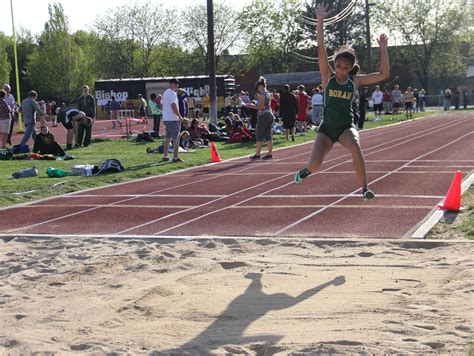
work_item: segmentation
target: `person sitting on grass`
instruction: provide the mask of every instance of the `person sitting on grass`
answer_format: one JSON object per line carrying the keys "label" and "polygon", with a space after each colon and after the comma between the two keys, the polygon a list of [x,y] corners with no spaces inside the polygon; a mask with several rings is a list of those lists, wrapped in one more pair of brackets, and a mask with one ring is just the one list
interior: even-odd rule
{"label": "person sitting on grass", "polygon": [[48,126],[41,126],[40,133],[36,135],[33,148],[33,153],[39,153],[44,155],[49,154],[56,156],[65,156],[65,152],[57,142],[56,142],[53,134],[49,132]]}
{"label": "person sitting on grass", "polygon": [[88,118],[85,113],[77,109],[73,108],[69,108],[65,107],[58,112],[57,119],[67,130],[67,144],[66,149],[72,149],[72,144],[76,130],[78,124],[81,123],[85,126],[89,126],[92,124],[92,120],[89,116]]}
{"label": "person sitting on grass", "polygon": [[190,133],[187,131],[182,131],[180,134],[179,142],[179,146],[185,150],[187,151],[188,149],[192,148],[192,143],[190,140]]}
{"label": "person sitting on grass", "polygon": [[189,128],[189,132],[190,138],[194,145],[203,146],[207,146],[209,142],[210,133],[208,129],[203,125],[199,125],[199,120],[197,119],[193,119]]}

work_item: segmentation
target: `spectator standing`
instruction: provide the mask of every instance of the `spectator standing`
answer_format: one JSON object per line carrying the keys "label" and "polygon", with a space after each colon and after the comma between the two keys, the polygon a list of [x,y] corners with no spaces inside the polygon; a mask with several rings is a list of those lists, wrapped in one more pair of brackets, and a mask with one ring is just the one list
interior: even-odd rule
{"label": "spectator standing", "polygon": [[283,122],[283,126],[285,133],[286,140],[289,140],[289,134],[291,134],[292,141],[295,141],[294,135],[295,133],[295,123],[298,107],[297,100],[295,96],[290,90],[290,85],[286,84],[280,97],[280,104],[279,113],[281,118]]}
{"label": "spectator standing", "polygon": [[421,112],[424,112],[425,110],[425,106],[426,94],[424,89],[422,87],[419,92],[419,108]]}
{"label": "spectator standing", "polygon": [[406,119],[412,118],[413,108],[414,95],[411,87],[408,87],[402,98],[403,103],[404,103]]}
{"label": "spectator standing", "polygon": [[242,118],[246,118],[250,115],[248,115],[248,111],[247,104],[251,103],[250,102],[250,98],[247,92],[242,91],[240,95],[241,101],[241,110],[240,114]]}
{"label": "spectator standing", "polygon": [[449,88],[444,91],[444,96],[443,103],[444,111],[446,111],[450,109],[452,96],[451,90]]}
{"label": "spectator standing", "polygon": [[179,108],[180,115],[184,118],[187,118],[188,116],[188,104],[187,97],[188,99],[188,94],[184,89],[180,88],[179,88],[177,92]]}
{"label": "spectator standing", "polygon": [[460,93],[458,89],[459,88],[455,88],[452,93],[453,98],[453,102],[455,109],[455,110],[459,110],[460,98]]}
{"label": "spectator standing", "polygon": [[202,100],[203,114],[204,118],[205,118],[209,117],[210,107],[210,98],[208,93],[207,92],[203,98],[202,96]]}
{"label": "spectator standing", "polygon": [[462,93],[463,101],[463,108],[466,109],[467,109],[468,103],[468,92],[466,88],[464,88]]}
{"label": "spectator standing", "polygon": [[53,127],[57,127],[57,110],[58,108],[56,103],[53,99],[50,104],[50,115]]}
{"label": "spectator standing", "polygon": [[7,137],[7,143],[12,146],[11,138],[13,131],[14,125],[18,111],[17,105],[15,101],[14,97],[11,93],[11,88],[9,84],[4,84],[3,89],[5,92],[5,100],[9,106],[11,110],[11,115],[10,126],[9,131]]}
{"label": "spectator standing", "polygon": [[150,96],[149,103],[148,101],[148,106],[150,109],[153,119],[153,131],[159,136],[160,123],[161,119],[161,112],[158,104],[157,103],[157,96],[154,92]]}
{"label": "spectator standing", "polygon": [[263,143],[267,143],[268,150],[267,154],[261,159],[266,160],[272,160],[272,150],[273,146],[272,137],[272,128],[274,120],[274,116],[270,107],[271,101],[271,94],[267,89],[266,81],[264,77],[260,77],[256,84],[256,89],[259,95],[256,105],[248,104],[248,106],[258,110],[258,115],[256,129],[256,153],[249,159],[255,160],[259,160]]}
{"label": "spectator standing", "polygon": [[196,105],[196,101],[193,94],[191,93],[187,99],[188,111],[188,117],[194,118],[194,116]]}
{"label": "spectator standing", "polygon": [[77,126],[76,141],[76,146],[80,146],[87,147],[91,144],[92,134],[92,126],[95,120],[96,116],[96,102],[93,96],[89,92],[89,88],[87,85],[83,85],[82,90],[82,95],[78,101],[78,110],[84,112],[86,116],[92,119],[91,123],[79,122]]}
{"label": "spectator standing", "polygon": [[323,102],[323,97],[320,92],[319,88],[314,88],[313,91],[313,95],[311,100],[312,108],[312,121],[314,125],[319,126],[321,123],[321,118]]}
{"label": "spectator standing", "polygon": [[118,116],[120,108],[121,107],[120,102],[117,101],[115,96],[112,96],[111,99],[112,99],[110,103],[111,120],[113,121],[112,124],[113,129],[115,129],[117,123],[120,127],[122,126],[122,122],[119,120]]}
{"label": "spectator standing", "polygon": [[399,112],[400,108],[402,99],[402,93],[399,89],[399,85],[397,83],[394,87],[394,90],[392,90],[391,97],[392,97],[393,113],[397,115],[401,112]]}
{"label": "spectator standing", "polygon": [[305,88],[302,84],[297,87],[298,91],[297,96],[298,107],[298,111],[296,120],[297,120],[298,127],[300,130],[302,135],[306,135],[307,133],[307,115],[308,111],[309,97],[307,93],[305,92]]}
{"label": "spectator standing", "polygon": [[368,88],[364,86],[364,88],[363,86],[361,92],[359,95],[359,116],[357,124],[359,130],[362,130],[363,128],[366,116],[366,112],[368,104]]}
{"label": "spectator standing", "polygon": [[232,95],[229,93],[225,96],[224,101],[224,106],[225,114],[228,116],[232,109]]}
{"label": "spectator standing", "polygon": [[5,99],[7,93],[3,90],[0,90],[0,148],[5,150],[6,146],[7,140],[10,129],[11,117],[12,110],[9,105]]}
{"label": "spectator standing", "polygon": [[380,88],[378,84],[375,88],[375,90],[372,94],[372,98],[374,106],[375,121],[380,121],[382,120],[381,113],[382,115],[383,98],[383,94],[380,90]]}
{"label": "spectator standing", "polygon": [[392,111],[391,104],[392,106],[392,101],[391,96],[388,90],[389,89],[385,89],[383,95],[383,106],[384,114],[388,114]]}
{"label": "spectator standing", "polygon": [[147,103],[145,99],[143,98],[142,94],[138,94],[138,118],[142,120],[142,122],[146,124],[148,123],[147,116]]}
{"label": "spectator standing", "polygon": [[274,88],[272,91],[271,89],[271,108],[274,115],[275,115],[278,110],[279,110],[280,96]]}
{"label": "spectator standing", "polygon": [[172,78],[169,82],[169,87],[163,95],[163,120],[166,130],[166,136],[164,146],[164,152],[163,161],[169,161],[168,152],[169,146],[172,140],[174,155],[172,162],[182,162],[179,156],[179,148],[180,128],[181,122],[183,119],[179,112],[177,91],[180,83],[176,78]]}
{"label": "spectator standing", "polygon": [[27,98],[24,99],[21,104],[21,108],[23,116],[23,123],[25,127],[25,132],[23,137],[21,141],[20,140],[20,145],[26,145],[30,138],[35,139],[36,135],[35,128],[37,112],[43,116],[40,116],[41,122],[41,126],[45,126],[46,122],[41,119],[41,117],[45,117],[47,114],[40,109],[38,104],[36,100],[38,95],[35,91],[30,91]]}

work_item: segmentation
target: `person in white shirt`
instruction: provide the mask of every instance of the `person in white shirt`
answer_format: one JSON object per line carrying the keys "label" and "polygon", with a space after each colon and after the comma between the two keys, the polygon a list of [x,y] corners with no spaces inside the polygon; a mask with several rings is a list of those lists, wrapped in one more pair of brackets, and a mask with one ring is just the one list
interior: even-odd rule
{"label": "person in white shirt", "polygon": [[313,95],[311,100],[312,108],[312,113],[311,115],[313,124],[317,126],[319,126],[321,122],[321,117],[323,102],[323,97],[320,93],[320,92],[319,88],[314,88],[313,91]]}
{"label": "person in white shirt", "polygon": [[380,121],[382,120],[381,115],[383,107],[383,94],[380,90],[380,87],[377,85],[375,88],[375,90],[372,95],[373,104],[374,104],[375,121]]}
{"label": "person in white shirt", "polygon": [[9,84],[4,84],[3,89],[4,90],[6,94],[5,99],[7,103],[11,110],[11,115],[10,128],[9,132],[7,136],[7,143],[12,146],[11,139],[12,135],[15,121],[17,112],[17,105],[15,101],[14,96],[9,92],[11,92],[11,88]]}
{"label": "person in white shirt", "polygon": [[183,120],[179,112],[177,92],[180,83],[176,78],[172,78],[169,82],[169,88],[164,92],[162,101],[163,111],[163,120],[166,130],[166,136],[164,146],[164,150],[163,161],[169,161],[168,152],[169,146],[172,140],[173,145],[174,155],[172,162],[183,162],[179,157],[179,142],[181,121]]}

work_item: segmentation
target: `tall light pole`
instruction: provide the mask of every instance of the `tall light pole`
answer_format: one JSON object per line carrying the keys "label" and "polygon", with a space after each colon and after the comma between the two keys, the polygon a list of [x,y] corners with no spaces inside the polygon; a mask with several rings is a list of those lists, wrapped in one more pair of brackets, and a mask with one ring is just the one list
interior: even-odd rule
{"label": "tall light pole", "polygon": [[[17,42],[15,26],[14,21],[13,0],[10,0],[11,8],[12,27],[13,39],[14,58],[15,66],[16,83],[17,95],[17,103],[21,103],[20,92],[19,75],[18,64],[17,49],[16,44]],[[20,110],[19,115],[19,131],[21,132],[23,131],[22,118],[22,114]]]}
{"label": "tall light pole", "polygon": [[208,56],[208,72],[209,76],[210,96],[210,121],[213,123],[217,123],[217,108],[216,85],[216,74],[215,55],[214,32],[213,0],[207,0],[207,13],[208,35],[208,44],[207,48]]}

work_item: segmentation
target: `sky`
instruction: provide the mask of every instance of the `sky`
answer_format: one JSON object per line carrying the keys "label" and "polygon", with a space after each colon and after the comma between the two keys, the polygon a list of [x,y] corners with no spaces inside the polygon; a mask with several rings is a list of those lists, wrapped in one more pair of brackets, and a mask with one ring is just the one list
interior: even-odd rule
{"label": "sky", "polygon": [[[92,23],[96,17],[107,12],[108,9],[119,7],[131,2],[131,0],[13,0],[13,4],[15,20],[15,27],[17,32],[22,28],[30,30],[33,35],[39,34],[43,30],[45,22],[48,20],[48,4],[54,2],[58,2],[62,4],[72,32],[79,30],[89,30]],[[12,28],[10,8],[10,1],[6,0],[2,0],[2,9],[0,19],[0,31],[8,35],[12,35]],[[174,4],[181,9],[185,7],[199,3],[205,4],[207,0],[181,0],[177,1],[155,0],[148,0],[147,3],[170,4]],[[220,2],[239,9],[251,2],[251,0],[221,0]],[[137,3],[143,3],[144,0],[138,0]]]}

